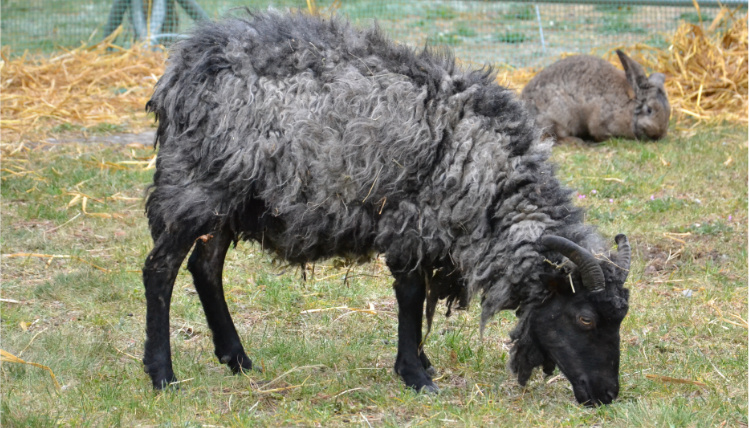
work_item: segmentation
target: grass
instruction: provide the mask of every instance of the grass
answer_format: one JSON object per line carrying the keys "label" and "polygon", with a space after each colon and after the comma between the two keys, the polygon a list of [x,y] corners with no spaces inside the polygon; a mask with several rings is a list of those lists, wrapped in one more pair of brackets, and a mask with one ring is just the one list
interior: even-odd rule
{"label": "grass", "polygon": [[[144,299],[139,270],[150,244],[141,198],[154,170],[144,169],[153,152],[143,145],[54,144],[32,148],[4,147],[2,182],[2,348],[23,359],[49,366],[63,386],[58,392],[45,369],[7,362],[0,367],[0,422],[4,426],[105,426],[366,425],[632,426],[747,426],[747,156],[746,127],[727,124],[672,132],[664,142],[649,143],[615,140],[595,146],[556,146],[553,158],[560,163],[559,177],[579,191],[575,197],[588,211],[588,220],[609,237],[625,231],[633,244],[634,259],[628,285],[632,292],[631,310],[622,327],[621,395],[615,404],[597,409],[578,407],[564,378],[545,379],[537,372],[523,391],[506,369],[508,332],[516,319],[511,312],[500,313],[489,325],[482,342],[478,334],[478,305],[447,320],[438,314],[427,347],[440,375],[441,395],[428,397],[405,389],[392,369],[396,348],[395,301],[383,261],[353,267],[344,284],[345,269],[338,260],[315,265],[314,277],[302,283],[299,270],[277,263],[247,242],[230,251],[224,276],[227,300],[248,353],[265,372],[233,377],[214,357],[210,335],[188,273],[183,268],[174,287],[171,326],[175,368],[181,389],[155,394],[140,362],[144,337]],[[60,257],[16,256],[25,253]]]}
{"label": "grass", "polygon": [[71,124],[66,122],[53,127],[49,130],[54,134],[77,132],[83,132],[87,134],[105,134],[103,135],[125,132],[128,128],[124,125],[102,122],[90,127],[85,127],[75,124]]}
{"label": "grass", "polygon": [[637,12],[637,7],[624,6],[613,4],[600,4],[595,6],[595,10],[601,13],[600,19],[599,32],[605,34],[638,33],[648,33],[645,29],[632,23],[633,18]]}
{"label": "grass", "polygon": [[458,12],[450,6],[444,5],[439,5],[428,8],[426,11],[426,16],[425,16],[427,20],[433,20],[437,19],[444,20],[450,20],[454,19],[458,16]]}
{"label": "grass", "polygon": [[534,5],[524,4],[511,4],[508,11],[504,15],[505,18],[511,20],[532,20],[536,19],[536,14]]}
{"label": "grass", "polygon": [[[692,7],[661,7],[606,5],[539,4],[540,21],[544,35],[544,44],[542,48],[535,6],[527,4],[499,2],[396,1],[376,2],[362,0],[348,0],[340,3],[337,12],[360,25],[369,25],[376,19],[383,29],[398,40],[418,47],[427,42],[453,46],[458,57],[479,65],[487,63],[520,67],[547,65],[551,59],[563,53],[589,53],[595,48],[602,52],[611,48],[645,42],[663,44],[651,38],[653,34],[669,34],[682,20],[693,22],[697,15]],[[100,41],[112,0],[81,0],[74,2],[59,0],[9,0],[1,3],[3,45],[10,48],[13,55],[21,55],[27,48],[33,53],[51,54],[62,47],[73,47],[88,39]],[[219,17],[243,7],[265,9],[271,2],[264,0],[200,0],[200,4],[211,17]],[[306,9],[306,3],[298,0],[276,0],[271,3],[279,9]],[[178,6],[180,32],[187,31],[195,24]],[[116,40],[118,44],[129,46],[132,40],[130,24],[125,21],[125,33]],[[328,8],[333,1],[316,1],[319,8]]]}
{"label": "grass", "polygon": [[698,25],[702,22],[710,23],[714,18],[713,16],[704,12],[699,13],[696,11],[690,11],[688,12],[684,12],[679,15],[679,19],[683,20],[686,22]]}
{"label": "grass", "polygon": [[502,33],[498,33],[494,35],[494,40],[498,42],[505,43],[516,44],[525,42],[529,37],[524,32],[518,32],[506,31]]}

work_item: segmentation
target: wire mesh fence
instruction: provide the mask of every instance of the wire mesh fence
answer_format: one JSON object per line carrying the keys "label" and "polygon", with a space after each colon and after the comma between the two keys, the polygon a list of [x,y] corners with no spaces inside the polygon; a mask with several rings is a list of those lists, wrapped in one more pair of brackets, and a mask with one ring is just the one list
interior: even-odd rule
{"label": "wire mesh fence", "polygon": [[[374,20],[395,39],[413,46],[422,46],[426,43],[449,46],[462,61],[519,67],[543,65],[565,52],[600,53],[618,46],[642,43],[656,47],[664,47],[668,35],[683,21],[691,22],[710,21],[716,13],[717,0],[702,0],[697,9],[691,0],[632,0],[592,1],[548,0],[544,2],[515,1],[355,0],[325,0],[317,2],[302,0],[66,0],[2,0],[2,46],[10,48],[11,55],[18,55],[24,52],[45,53],[98,41],[122,25],[115,43],[126,47],[135,40],[143,40],[155,44],[168,44],[192,27],[196,20],[224,16],[239,8],[318,9],[323,13],[333,12],[348,18],[358,25],[370,25]],[[720,3],[732,7],[746,7],[746,0],[725,0]]]}

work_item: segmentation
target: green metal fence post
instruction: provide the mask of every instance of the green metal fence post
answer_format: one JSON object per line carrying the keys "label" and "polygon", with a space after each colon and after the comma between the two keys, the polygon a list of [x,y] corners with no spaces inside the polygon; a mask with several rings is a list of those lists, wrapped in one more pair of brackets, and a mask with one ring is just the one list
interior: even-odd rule
{"label": "green metal fence post", "polygon": [[118,28],[122,24],[123,18],[129,6],[130,0],[114,0],[108,17],[107,22],[103,30],[105,39],[108,36]]}
{"label": "green metal fence post", "polygon": [[135,39],[141,41],[146,37],[147,30],[146,27],[146,20],[145,16],[143,12],[143,4],[142,0],[131,0],[130,9],[131,13],[130,15],[131,21],[135,35]]}
{"label": "green metal fence post", "polygon": [[177,0],[177,1],[191,18],[196,21],[206,20],[210,19],[209,15],[201,8],[195,0]]}
{"label": "green metal fence post", "polygon": [[158,35],[162,32],[165,18],[166,18],[167,7],[166,0],[152,0],[151,5],[151,10],[149,30],[147,37],[149,37],[151,41],[158,37]]}

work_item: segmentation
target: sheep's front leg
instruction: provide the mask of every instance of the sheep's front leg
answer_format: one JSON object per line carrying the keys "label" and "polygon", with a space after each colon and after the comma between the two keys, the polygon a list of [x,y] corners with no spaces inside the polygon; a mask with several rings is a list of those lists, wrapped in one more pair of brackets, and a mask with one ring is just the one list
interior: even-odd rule
{"label": "sheep's front leg", "polygon": [[187,266],[193,277],[195,287],[200,299],[206,316],[207,322],[213,334],[213,340],[215,348],[215,354],[221,362],[228,365],[235,374],[252,368],[252,362],[245,352],[228,309],[224,295],[222,280],[222,274],[226,253],[232,241],[232,236],[228,231],[222,230],[206,241],[198,241],[193,252],[188,261]]}
{"label": "sheep's front leg", "polygon": [[426,293],[426,287],[419,269],[413,271],[395,274],[394,288],[398,305],[398,350],[394,369],[402,378],[406,385],[418,391],[438,392],[439,388],[433,383],[427,371],[427,367],[431,369],[431,364],[424,354],[419,349],[422,338],[422,327],[423,309]]}
{"label": "sheep's front leg", "polygon": [[154,388],[161,389],[171,383],[176,381],[172,366],[169,327],[169,318],[170,304],[174,283],[180,266],[190,249],[192,241],[183,237],[162,233],[158,238],[143,267],[143,278],[146,300],[146,339],[143,360],[145,370],[151,378]]}
{"label": "sheep's front leg", "polygon": [[421,363],[425,370],[427,374],[430,378],[435,376],[436,374],[436,370],[426,355],[425,351],[422,349],[419,355]]}

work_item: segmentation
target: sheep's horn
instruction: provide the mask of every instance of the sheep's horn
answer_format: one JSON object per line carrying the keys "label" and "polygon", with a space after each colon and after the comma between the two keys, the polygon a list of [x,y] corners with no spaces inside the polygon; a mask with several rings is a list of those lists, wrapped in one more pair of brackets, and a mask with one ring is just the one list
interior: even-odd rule
{"label": "sheep's horn", "polygon": [[625,234],[619,234],[615,237],[615,241],[618,247],[618,260],[620,269],[625,273],[625,278],[629,271],[630,266],[631,262],[631,247]]}
{"label": "sheep's horn", "polygon": [[605,289],[605,279],[603,271],[598,262],[591,252],[581,247],[568,239],[557,236],[547,236],[541,238],[541,243],[548,248],[556,251],[569,259],[578,266],[581,272],[582,281],[585,288],[592,292],[597,292]]}

